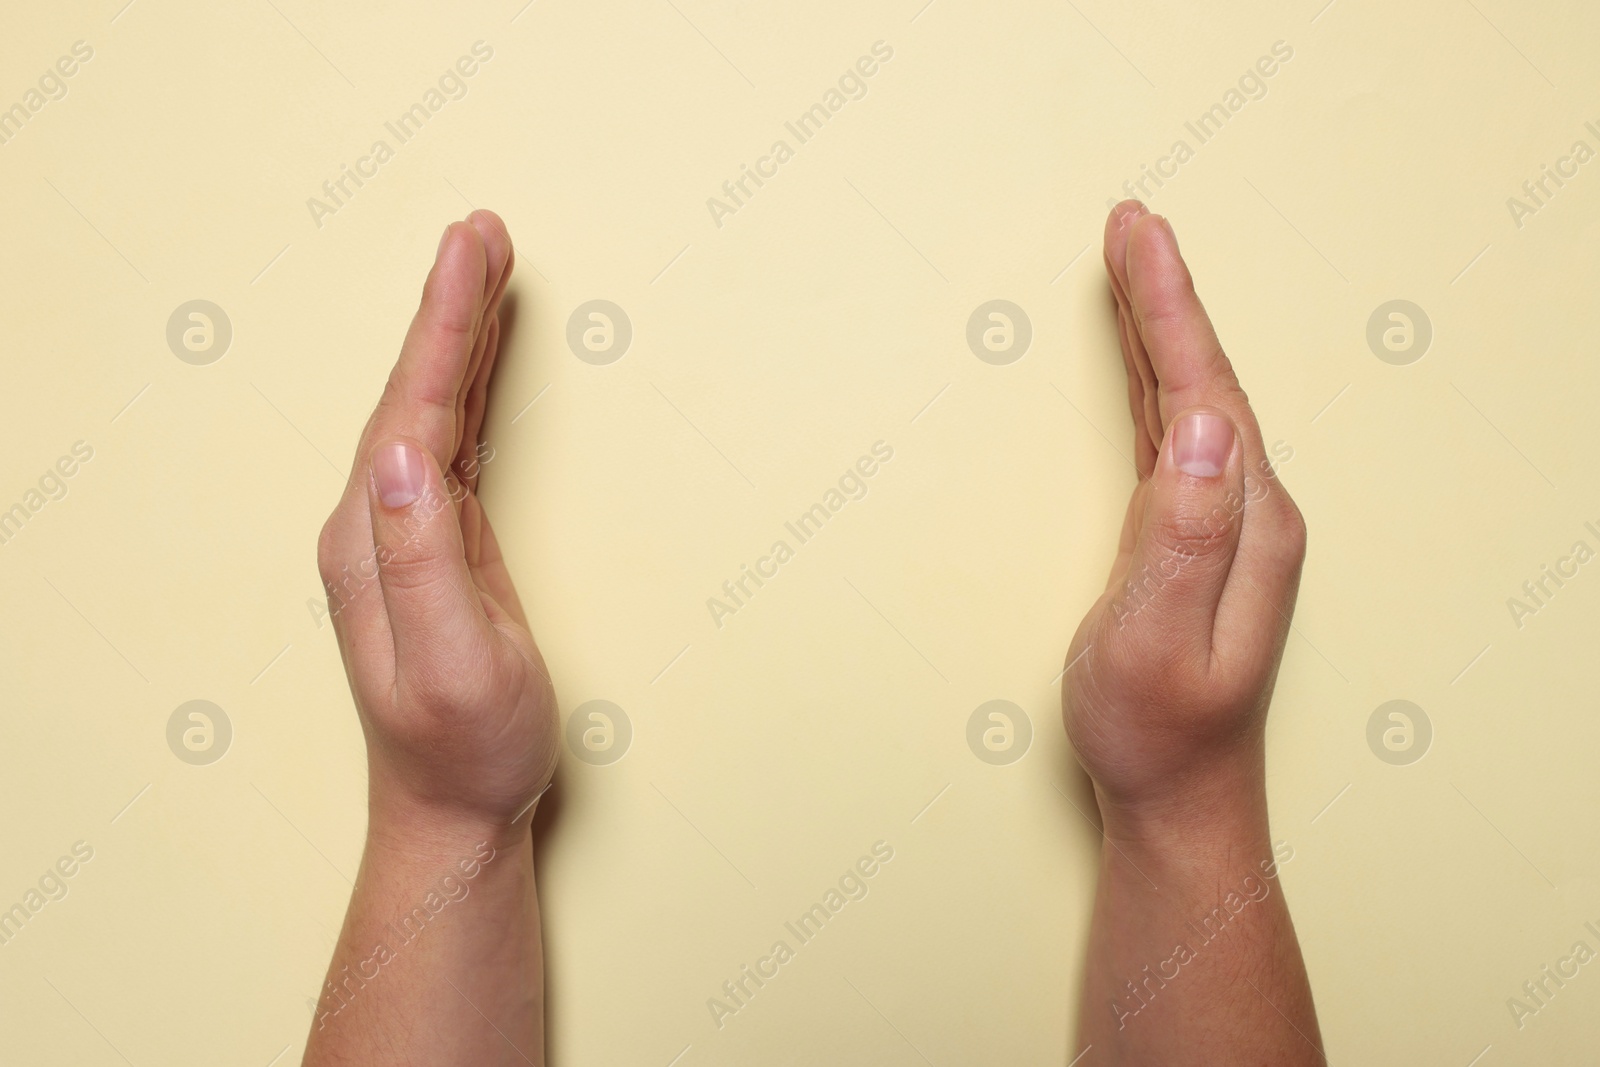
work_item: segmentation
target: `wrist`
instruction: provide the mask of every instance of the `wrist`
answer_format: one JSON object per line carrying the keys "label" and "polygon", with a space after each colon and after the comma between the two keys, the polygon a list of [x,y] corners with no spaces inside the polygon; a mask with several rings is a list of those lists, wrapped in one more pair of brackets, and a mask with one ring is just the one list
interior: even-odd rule
{"label": "wrist", "polygon": [[1275,851],[1264,818],[1201,826],[1186,825],[1181,829],[1165,824],[1155,828],[1142,824],[1134,835],[1112,836],[1117,831],[1109,826],[1101,845],[1101,892],[1129,900],[1161,900],[1166,908],[1207,910],[1226,892],[1256,893],[1263,879],[1276,879],[1277,863],[1284,858]]}
{"label": "wrist", "polygon": [[1159,790],[1113,791],[1096,782],[1095,792],[1107,841],[1125,850],[1136,850],[1153,856],[1216,855],[1265,845],[1270,852],[1264,769],[1259,761],[1246,761],[1241,765],[1210,763],[1203,770],[1164,782]]}
{"label": "wrist", "polygon": [[408,794],[374,785],[369,790],[367,850],[391,861],[412,862],[435,867],[490,854],[532,857],[530,821],[527,815],[510,823],[467,808],[428,801]]}
{"label": "wrist", "polygon": [[490,840],[496,847],[510,847],[516,839],[528,839],[537,803],[544,793],[525,797],[521,791],[504,790],[459,788],[438,780],[417,769],[397,766],[387,759],[369,758],[368,767],[369,836],[389,834],[425,842],[454,846],[467,837]]}

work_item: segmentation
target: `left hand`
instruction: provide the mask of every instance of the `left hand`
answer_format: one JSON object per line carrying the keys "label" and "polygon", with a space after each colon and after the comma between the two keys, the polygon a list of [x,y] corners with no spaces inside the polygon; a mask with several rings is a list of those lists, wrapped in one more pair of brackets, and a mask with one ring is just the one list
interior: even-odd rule
{"label": "left hand", "polygon": [[499,350],[499,307],[515,258],[505,224],[491,212],[477,211],[446,229],[398,361],[362,436],[346,491],[320,534],[318,560],[350,685],[367,739],[373,829],[389,821],[409,834],[421,823],[505,827],[529,806],[550,782],[558,754],[554,691],[477,491],[480,466],[494,451],[480,439],[491,373]]}

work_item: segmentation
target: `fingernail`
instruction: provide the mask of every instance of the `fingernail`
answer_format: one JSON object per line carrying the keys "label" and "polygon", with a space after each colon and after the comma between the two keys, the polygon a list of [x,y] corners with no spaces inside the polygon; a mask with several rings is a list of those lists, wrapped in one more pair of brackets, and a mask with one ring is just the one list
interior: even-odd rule
{"label": "fingernail", "polygon": [[1225,469],[1234,443],[1234,427],[1226,417],[1206,412],[1195,412],[1181,418],[1174,427],[1172,437],[1172,461],[1179,470],[1191,476],[1207,478],[1219,476]]}
{"label": "fingernail", "polygon": [[1137,219],[1148,213],[1148,209],[1143,203],[1137,203],[1134,207],[1123,212],[1119,220],[1119,229],[1126,229]]}
{"label": "fingernail", "polygon": [[436,259],[441,254],[449,238],[452,223],[446,226],[440,240],[438,248],[436,252]]}
{"label": "fingernail", "polygon": [[418,449],[404,442],[393,442],[378,447],[373,452],[372,467],[378,495],[385,507],[397,509],[407,507],[418,499],[426,482],[426,473],[422,455]]}

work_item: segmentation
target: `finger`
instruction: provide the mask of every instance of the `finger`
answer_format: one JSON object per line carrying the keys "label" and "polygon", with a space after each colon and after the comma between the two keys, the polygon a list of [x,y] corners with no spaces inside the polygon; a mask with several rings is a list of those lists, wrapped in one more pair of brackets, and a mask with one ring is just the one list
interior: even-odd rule
{"label": "finger", "polygon": [[490,263],[499,265],[491,273],[484,303],[484,314],[486,321],[498,306],[505,292],[514,269],[515,254],[514,247],[507,225],[499,215],[486,209],[479,209],[468,217],[484,239]]}
{"label": "finger", "polygon": [[389,626],[392,632],[397,677],[436,677],[459,668],[462,651],[491,632],[467,566],[461,531],[438,462],[419,442],[399,436],[379,441],[370,452],[368,497],[374,547]]}
{"label": "finger", "polygon": [[487,514],[478,498],[473,495],[468,497],[462,516],[462,530],[470,573],[484,599],[484,605],[491,622],[498,623],[506,618],[527,631],[528,622]]}
{"label": "finger", "polygon": [[457,222],[447,227],[416,313],[369,430],[363,453],[370,451],[371,441],[402,435],[420,442],[441,467],[453,460],[459,430],[457,420],[472,354],[477,345],[485,306],[490,261],[482,237],[473,223]]}
{"label": "finger", "polygon": [[1136,474],[1141,480],[1147,478],[1153,468],[1156,447],[1151,441],[1145,425],[1145,402],[1146,390],[1141,372],[1133,357],[1129,339],[1130,326],[1127,311],[1118,300],[1115,307],[1120,351],[1123,358],[1133,430]]}
{"label": "finger", "polygon": [[[451,448],[449,465],[446,469],[447,480],[452,478],[464,482],[473,468],[470,464],[464,465],[463,454],[470,455],[474,446],[473,436],[477,431],[468,427],[470,398],[488,350],[492,337],[494,319],[490,319],[480,328],[467,374],[458,401],[455,422],[455,438]],[[459,505],[461,501],[459,495],[455,501]]]}
{"label": "finger", "polygon": [[1126,282],[1133,320],[1149,358],[1157,383],[1157,399],[1162,426],[1166,426],[1177,412],[1200,405],[1216,406],[1228,415],[1243,436],[1248,461],[1261,454],[1258,424],[1199,297],[1168,220],[1149,214],[1134,221],[1127,231]]}
{"label": "finger", "polygon": [[1217,609],[1229,580],[1239,542],[1244,506],[1242,488],[1244,479],[1242,443],[1230,419],[1215,408],[1195,408],[1175,415],[1148,486],[1142,522],[1128,570],[1110,611],[1119,626],[1142,614],[1141,632],[1160,642],[1162,652],[1210,653]]}
{"label": "finger", "polygon": [[1118,316],[1126,372],[1129,378],[1130,408],[1133,414],[1136,473],[1141,480],[1152,474],[1159,447],[1159,415],[1156,401],[1157,388],[1140,340],[1131,320],[1131,311],[1119,307]]}
{"label": "finger", "polygon": [[[423,443],[443,463],[453,458],[459,394],[479,329],[489,263],[477,227],[460,221],[447,227],[424,287],[421,301],[386,387],[361,434],[345,491],[324,529],[319,546],[319,562],[325,571],[342,577],[348,570],[373,571],[373,531],[367,502],[370,443],[384,437],[402,434]],[[377,587],[341,603],[341,623],[362,645],[390,644],[380,591]],[[375,587],[378,575],[370,574]]]}
{"label": "finger", "polygon": [[1298,584],[1305,543],[1305,524],[1266,453],[1259,423],[1199,299],[1169,222],[1158,216],[1141,217],[1128,227],[1127,289],[1136,322],[1158,380],[1159,405],[1165,421],[1191,406],[1209,406],[1228,416],[1237,431],[1244,464],[1242,528],[1234,554],[1233,579],[1222,593],[1216,618],[1224,646],[1244,649],[1282,640]]}
{"label": "finger", "polygon": [[1135,365],[1127,331],[1127,300],[1124,289],[1112,260],[1112,255],[1125,256],[1125,245],[1120,232],[1126,227],[1123,205],[1117,205],[1107,219],[1103,241],[1105,269],[1118,320],[1118,340],[1128,378],[1130,401],[1130,410],[1137,436],[1143,425],[1144,409],[1143,405],[1144,381],[1139,368]]}
{"label": "finger", "polygon": [[1133,384],[1130,379],[1130,403],[1136,431],[1136,451],[1148,461],[1137,464],[1140,478],[1150,475],[1164,431],[1157,402],[1157,379],[1135,324],[1129,295],[1126,261],[1128,234],[1133,223],[1148,213],[1144,205],[1136,200],[1127,200],[1115,206],[1107,219],[1104,238],[1106,270],[1119,310],[1119,337],[1130,376],[1137,376],[1139,382],[1137,406],[1133,406]]}
{"label": "finger", "polygon": [[491,318],[485,330],[486,342],[484,355],[475,379],[467,391],[463,418],[464,430],[454,463],[454,469],[472,492],[476,492],[482,465],[492,454],[492,449],[485,449],[481,437],[489,387],[499,348],[500,319],[498,315]]}
{"label": "finger", "polygon": [[[392,680],[393,644],[388,625],[366,509],[354,522],[342,503],[325,524],[318,539],[318,568],[325,589],[327,610],[348,676],[372,684],[377,691],[386,691]],[[349,546],[356,536],[366,536],[365,552]]]}
{"label": "finger", "polygon": [[484,243],[486,260],[486,275],[481,324],[457,400],[456,439],[450,455],[457,455],[464,444],[472,440],[466,425],[466,409],[471,390],[481,374],[489,338],[489,329],[506,288],[512,270],[514,254],[508,232],[498,216],[486,210],[476,210],[467,219],[478,232]]}
{"label": "finger", "polygon": [[1245,485],[1245,522],[1230,583],[1219,604],[1216,648],[1220,654],[1230,652],[1245,660],[1256,659],[1263,648],[1280,648],[1289,631],[1306,551],[1307,535],[1306,523],[1290,496],[1275,477],[1247,469]]}

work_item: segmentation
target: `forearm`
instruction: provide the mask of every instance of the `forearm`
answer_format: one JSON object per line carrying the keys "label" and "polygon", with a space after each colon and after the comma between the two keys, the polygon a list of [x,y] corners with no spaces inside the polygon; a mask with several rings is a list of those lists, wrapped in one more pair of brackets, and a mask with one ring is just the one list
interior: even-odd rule
{"label": "forearm", "polygon": [[458,817],[440,817],[373,801],[366,849],[341,935],[319,1000],[304,1063],[309,1067],[399,1063],[543,1064],[543,984],[540,930],[528,820],[520,819],[514,828],[486,826]]}
{"label": "forearm", "polygon": [[319,995],[304,1063],[312,1066],[393,1064],[544,1064],[542,953],[530,834],[531,811],[551,780],[559,746],[555,694],[477,490],[486,446],[481,429],[501,332],[498,312],[515,259],[505,222],[491,212],[479,210],[445,229],[400,355],[361,437],[345,490],[318,537],[317,563],[369,754],[369,831],[362,864],[327,979]]}
{"label": "forearm", "polygon": [[1208,804],[1200,817],[1182,821],[1166,813],[1145,821],[1104,805],[1106,826],[1081,1009],[1079,1047],[1094,1046],[1084,1064],[1194,1065],[1220,1063],[1247,1065],[1307,1065],[1324,1063],[1310,989],[1277,868],[1293,851],[1281,846],[1276,855],[1268,834],[1264,797],[1254,793],[1224,810]]}

